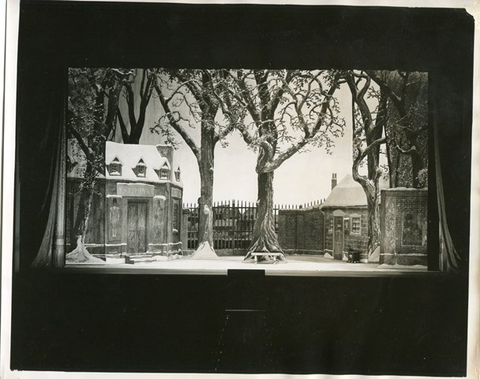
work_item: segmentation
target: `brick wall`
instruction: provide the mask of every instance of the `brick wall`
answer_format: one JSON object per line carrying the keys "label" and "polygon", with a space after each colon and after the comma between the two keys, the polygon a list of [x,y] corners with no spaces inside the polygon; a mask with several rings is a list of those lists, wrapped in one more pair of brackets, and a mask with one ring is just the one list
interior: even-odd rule
{"label": "brick wall", "polygon": [[324,219],[323,212],[317,208],[312,209],[279,210],[279,223],[278,236],[280,245],[286,253],[309,254],[323,254],[324,248]]}
{"label": "brick wall", "polygon": [[[333,211],[339,209],[345,213],[345,218],[349,228],[344,231],[344,252],[351,248],[366,254],[367,252],[368,236],[368,213],[366,207],[351,207],[349,208],[325,208],[321,210],[317,208],[310,209],[280,210],[279,215],[279,242],[281,246],[287,253],[310,254],[324,254],[324,252],[332,253],[333,249]],[[351,215],[356,215],[360,217],[361,222],[359,234],[351,233]]]}
{"label": "brick wall", "polygon": [[310,210],[304,210],[303,233],[303,247],[307,253],[310,252],[324,252],[324,217],[323,212],[318,209],[314,209]]}

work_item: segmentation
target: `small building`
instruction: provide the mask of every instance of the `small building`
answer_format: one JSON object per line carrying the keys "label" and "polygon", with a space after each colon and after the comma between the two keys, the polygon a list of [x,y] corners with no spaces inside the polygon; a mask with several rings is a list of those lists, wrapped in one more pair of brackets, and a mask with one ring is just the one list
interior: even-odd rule
{"label": "small building", "polygon": [[333,173],[331,183],[331,192],[324,202],[310,207],[290,210],[279,210],[279,242],[286,253],[323,255],[328,254],[338,260],[343,260],[350,249],[360,253],[360,260],[366,261],[368,250],[368,212],[366,195],[360,184],[355,181],[351,175],[346,175],[337,185],[337,175]]}
{"label": "small building", "polygon": [[367,201],[365,193],[360,184],[356,182],[350,174],[346,175],[337,185],[336,173],[332,175],[332,191],[320,207],[324,217],[324,252],[332,255],[334,259],[340,260],[344,259],[344,253],[351,249],[361,253],[361,259],[366,259],[368,244],[368,216]]}
{"label": "small building", "polygon": [[[105,174],[96,180],[95,191],[89,218],[87,231],[84,241],[89,252],[98,257],[113,256],[135,256],[145,254],[167,254],[181,250],[180,234],[181,230],[182,195],[183,191],[180,168],[173,170],[173,147],[166,145],[137,145],[106,142],[105,151]],[[72,144],[69,148],[69,161],[75,163],[67,178],[67,246],[67,251],[73,250],[76,238],[73,234],[75,221],[79,207],[82,180],[86,162]]]}
{"label": "small building", "polygon": [[280,210],[279,215],[279,242],[285,252],[292,254],[328,254],[337,260],[345,260],[350,250],[359,253],[360,262],[377,262],[381,265],[398,266],[427,266],[428,260],[427,240],[428,230],[428,189],[398,188],[388,188],[388,183],[380,180],[381,198],[379,219],[380,223],[380,247],[373,256],[368,257],[368,219],[369,215],[366,194],[360,184],[355,181],[351,175],[346,175],[337,185],[337,176],[332,174],[332,192],[321,205],[307,208]]}

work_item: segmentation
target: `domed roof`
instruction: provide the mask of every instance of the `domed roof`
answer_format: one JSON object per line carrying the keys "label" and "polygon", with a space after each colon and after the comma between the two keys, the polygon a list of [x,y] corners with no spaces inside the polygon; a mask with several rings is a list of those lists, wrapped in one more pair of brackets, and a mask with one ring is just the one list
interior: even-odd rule
{"label": "domed roof", "polygon": [[[354,207],[367,206],[367,199],[364,190],[360,184],[354,180],[351,174],[347,174],[334,188],[329,195],[320,208],[331,207]],[[380,178],[379,183],[381,189],[385,189],[389,187],[386,179]]]}
{"label": "domed roof", "polygon": [[352,175],[348,174],[335,186],[330,194],[322,205],[322,208],[327,207],[344,207],[367,206],[367,201],[366,196],[364,191],[360,184],[353,179]]}

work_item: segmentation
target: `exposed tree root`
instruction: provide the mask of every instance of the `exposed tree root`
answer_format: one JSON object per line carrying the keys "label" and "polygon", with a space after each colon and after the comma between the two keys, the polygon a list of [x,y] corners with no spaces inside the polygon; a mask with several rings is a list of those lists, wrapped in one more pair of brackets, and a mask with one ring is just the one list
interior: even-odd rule
{"label": "exposed tree root", "polygon": [[[287,262],[283,251],[279,245],[276,241],[268,241],[264,238],[260,238],[252,244],[243,261],[244,262],[268,263],[279,262],[285,263]],[[261,255],[253,255],[253,253],[261,253]]]}
{"label": "exposed tree root", "polygon": [[190,259],[197,260],[215,260],[219,259],[213,248],[208,241],[203,241],[198,247],[196,251],[194,252],[190,258]]}
{"label": "exposed tree root", "polygon": [[77,245],[75,249],[71,252],[66,255],[66,263],[90,263],[94,264],[97,263],[104,264],[105,262],[101,259],[95,257],[89,253],[85,246],[83,242],[83,237],[79,236],[77,240]]}

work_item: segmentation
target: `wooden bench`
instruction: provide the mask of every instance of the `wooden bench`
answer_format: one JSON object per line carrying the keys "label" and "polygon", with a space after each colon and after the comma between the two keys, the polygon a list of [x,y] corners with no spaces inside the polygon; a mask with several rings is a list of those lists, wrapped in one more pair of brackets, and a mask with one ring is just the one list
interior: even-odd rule
{"label": "wooden bench", "polygon": [[261,256],[273,256],[274,258],[274,259],[273,263],[276,264],[277,262],[277,257],[284,255],[281,253],[262,252],[254,252],[250,255],[254,257],[255,263],[256,265],[258,262],[258,257]]}

